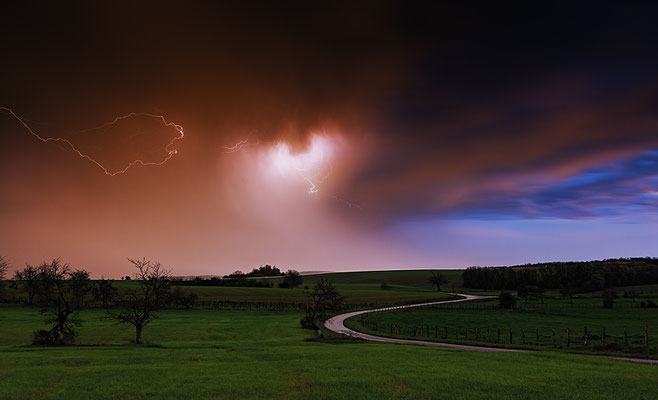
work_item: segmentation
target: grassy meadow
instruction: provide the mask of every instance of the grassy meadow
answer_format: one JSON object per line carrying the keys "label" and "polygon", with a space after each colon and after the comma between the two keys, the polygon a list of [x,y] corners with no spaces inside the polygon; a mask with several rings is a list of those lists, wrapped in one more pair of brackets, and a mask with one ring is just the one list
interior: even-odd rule
{"label": "grassy meadow", "polygon": [[[652,298],[657,301],[658,294],[649,293],[635,300],[619,298],[612,309],[604,309],[599,294],[579,295],[571,302],[554,294],[549,294],[543,304],[537,301],[529,302],[519,301],[517,310],[505,310],[498,307],[497,299],[373,313],[364,318],[359,316],[348,319],[345,325],[355,330],[385,336],[456,343],[532,349],[543,349],[604,354],[619,354],[652,358],[658,358],[658,308],[639,308],[641,301]],[[648,329],[649,346],[644,347],[644,334],[645,324]],[[588,345],[584,344],[585,326],[588,332]],[[556,332],[556,346],[553,348],[553,328]],[[624,327],[627,328],[628,346],[625,342]],[[567,329],[570,329],[570,339],[567,343]],[[603,327],[607,336],[603,342]],[[499,328],[501,332],[500,342],[497,336]],[[524,329],[526,337],[524,344],[522,333]],[[510,343],[510,328],[512,332],[512,342]],[[539,345],[537,345],[537,333],[539,333]],[[396,334],[395,326],[400,326]],[[470,335],[467,340],[467,327]]]}
{"label": "grassy meadow", "polygon": [[576,399],[650,399],[657,393],[656,367],[594,357],[540,352],[521,354],[480,353],[446,349],[362,342],[340,338],[312,339],[312,332],[299,328],[300,313],[215,310],[167,310],[144,331],[145,346],[136,346],[130,343],[131,329],[103,319],[101,310],[87,310],[81,314],[86,323],[81,327],[78,345],[67,347],[38,347],[29,345],[31,331],[44,325],[37,309],[23,306],[1,306],[0,311],[0,396],[3,400],[24,399],[211,399],[223,398],[334,399],[452,398],[461,399],[571,398]]}
{"label": "grassy meadow", "polygon": [[[280,399],[383,399],[406,398],[505,399],[529,398],[536,399],[651,399],[658,393],[657,367],[586,355],[576,355],[541,345],[529,353],[486,353],[417,346],[364,342],[326,332],[325,339],[316,339],[312,331],[302,329],[299,322],[303,313],[293,307],[287,311],[213,309],[206,307],[164,310],[143,332],[144,345],[133,345],[134,329],[107,319],[104,311],[98,308],[85,309],[80,316],[84,321],[74,346],[46,347],[30,345],[32,332],[47,327],[38,308],[16,304],[0,304],[0,399],[224,399],[247,398]],[[609,334],[619,336],[618,326],[649,323],[650,333],[658,332],[655,309],[639,309],[628,299],[620,299],[614,310],[603,310],[596,294],[578,297],[570,307],[559,295],[549,293],[545,307],[521,302],[519,311],[494,310],[492,301],[402,311],[369,314],[368,324],[352,318],[347,323],[358,330],[387,335],[381,328],[374,332],[372,321],[384,326],[394,323],[411,328],[405,337],[413,338],[411,327],[418,325],[450,326],[462,328],[514,327],[516,341],[521,328],[527,328],[530,341],[533,329],[540,328],[545,341],[549,328],[573,327],[575,343],[578,327],[586,323],[591,331],[590,340],[596,343],[599,324],[608,324]],[[335,282],[351,308],[379,306],[446,299],[451,295],[432,288],[427,280],[430,270],[340,273],[305,276],[302,287],[294,289],[236,287],[206,287],[182,286],[198,294],[200,301],[229,301],[247,304],[274,303],[300,304],[306,301],[303,287],[325,277]],[[451,281],[443,290],[459,289],[458,281],[461,271],[444,271]],[[120,293],[137,282],[117,281]],[[639,340],[633,327],[632,342]],[[600,349],[595,352],[603,354],[611,349]],[[379,287],[385,281],[390,290]],[[580,351],[574,343],[570,351]],[[517,342],[512,347],[525,347]],[[454,342],[474,342],[448,339]]]}

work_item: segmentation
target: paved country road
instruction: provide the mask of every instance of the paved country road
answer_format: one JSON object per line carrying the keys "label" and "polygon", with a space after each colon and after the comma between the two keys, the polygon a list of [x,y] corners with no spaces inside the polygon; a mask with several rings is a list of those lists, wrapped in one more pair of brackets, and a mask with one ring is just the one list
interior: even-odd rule
{"label": "paved country road", "polygon": [[344,321],[349,318],[358,315],[375,312],[386,311],[426,306],[461,302],[480,299],[492,298],[496,296],[482,296],[462,294],[456,294],[464,298],[458,299],[406,305],[365,310],[358,311],[341,314],[327,320],[324,324],[326,328],[334,332],[366,340],[390,343],[403,344],[409,344],[440,347],[444,347],[475,351],[496,352],[525,352],[526,350],[500,348],[453,344],[429,341],[390,338],[371,335],[352,330],[344,326]]}
{"label": "paved country road", "polygon": [[[368,310],[364,310],[346,313],[335,316],[325,321],[324,326],[328,329],[334,332],[365,340],[398,344],[407,344],[451,348],[474,351],[489,352],[529,352],[526,350],[465,345],[445,343],[430,341],[391,338],[371,335],[355,331],[344,326],[344,321],[347,319],[357,315],[375,312],[395,310],[433,305],[454,303],[482,299],[493,298],[496,296],[482,296],[454,293],[464,298],[458,299],[398,306],[379,308]],[[604,357],[621,360],[649,364],[658,364],[658,360],[621,357]]]}

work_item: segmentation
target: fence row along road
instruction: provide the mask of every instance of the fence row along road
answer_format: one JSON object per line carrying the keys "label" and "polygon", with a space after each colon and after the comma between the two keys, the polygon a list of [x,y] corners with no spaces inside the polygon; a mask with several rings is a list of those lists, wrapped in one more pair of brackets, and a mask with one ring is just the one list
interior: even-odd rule
{"label": "fence row along road", "polygon": [[[380,308],[350,312],[335,316],[325,321],[324,326],[331,331],[352,337],[370,341],[398,344],[407,344],[438,347],[444,347],[471,351],[492,352],[528,352],[529,350],[512,349],[492,347],[467,345],[455,344],[430,341],[391,338],[372,335],[359,332],[348,328],[344,325],[344,321],[351,317],[368,313],[387,311],[443,304],[455,303],[482,299],[495,298],[495,296],[483,296],[454,293],[454,294],[464,297],[459,299],[432,302]],[[651,364],[658,364],[658,360],[630,358],[626,357],[607,357],[621,360]]]}

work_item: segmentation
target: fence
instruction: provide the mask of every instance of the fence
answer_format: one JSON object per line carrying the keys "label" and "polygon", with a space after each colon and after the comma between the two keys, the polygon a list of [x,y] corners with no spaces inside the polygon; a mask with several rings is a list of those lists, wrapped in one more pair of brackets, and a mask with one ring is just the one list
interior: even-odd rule
{"label": "fence", "polygon": [[394,337],[406,337],[456,341],[479,342],[483,343],[536,346],[544,346],[564,348],[602,347],[611,348],[649,346],[649,333],[648,324],[641,327],[633,327],[629,330],[628,326],[623,326],[623,334],[621,328],[614,329],[616,335],[604,326],[594,331],[585,326],[575,331],[570,328],[528,329],[523,328],[519,329],[494,327],[453,327],[434,325],[403,325],[369,320],[368,314],[362,314],[359,322],[371,332],[382,332]]}

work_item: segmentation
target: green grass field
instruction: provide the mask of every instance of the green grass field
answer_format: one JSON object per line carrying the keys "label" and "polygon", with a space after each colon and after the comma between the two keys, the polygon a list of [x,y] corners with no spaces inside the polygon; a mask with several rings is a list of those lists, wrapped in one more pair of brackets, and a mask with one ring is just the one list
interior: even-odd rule
{"label": "green grass field", "polygon": [[[618,299],[614,309],[603,309],[601,299],[593,294],[574,299],[573,305],[567,300],[551,296],[542,304],[538,302],[526,303],[520,300],[518,310],[504,310],[497,308],[497,299],[467,303],[375,313],[368,314],[364,321],[360,316],[346,320],[346,326],[359,331],[385,336],[440,341],[454,343],[490,345],[504,347],[536,349],[553,349],[552,329],[556,329],[556,348],[563,351],[584,352],[596,352],[602,354],[620,354],[653,358],[658,358],[658,309],[638,308],[640,300]],[[648,347],[644,347],[644,328],[646,324],[650,338]],[[584,345],[584,328],[588,328],[588,346]],[[399,333],[391,332],[391,324],[400,326]],[[624,326],[628,329],[628,347],[625,343]],[[496,343],[498,328],[502,331],[500,342]],[[570,342],[567,349],[567,328],[570,328]],[[527,343],[523,343],[522,332],[525,328]],[[606,330],[606,340],[602,342],[604,326]],[[512,344],[509,339],[509,330],[512,329]],[[539,346],[537,346],[537,330],[539,330]],[[468,327],[469,339],[465,339]]]}
{"label": "green grass field", "polygon": [[[275,287],[271,288],[212,286],[177,286],[196,293],[200,301],[224,301],[254,303],[260,302],[279,303],[302,303],[306,301],[305,286],[312,287],[319,279],[323,278],[331,280],[345,297],[345,302],[348,306],[367,307],[372,307],[440,300],[447,298],[448,294],[435,291],[428,281],[431,271],[427,270],[412,270],[408,271],[386,271],[320,274],[304,276],[304,282],[301,287],[293,289],[284,289],[276,287],[281,278],[256,279],[267,282],[274,283]],[[461,271],[455,270],[444,271],[452,282],[461,281]],[[115,281],[114,284],[122,291],[137,284],[133,281]],[[385,281],[389,286],[391,290],[383,290],[380,286]],[[443,289],[448,290],[451,284],[447,284]]]}
{"label": "green grass field", "polygon": [[3,400],[22,399],[212,399],[223,398],[336,399],[448,398],[463,399],[569,398],[574,399],[651,399],[658,393],[657,367],[594,357],[550,353],[510,354],[481,353],[444,349],[360,342],[344,339],[311,340],[312,333],[299,327],[300,314],[244,311],[180,310],[166,311],[144,331],[145,346],[130,345],[131,329],[102,319],[101,310],[87,310],[81,315],[86,322],[80,329],[79,346],[52,348],[29,346],[30,332],[44,325],[37,309],[22,306],[0,307],[0,396]]}

